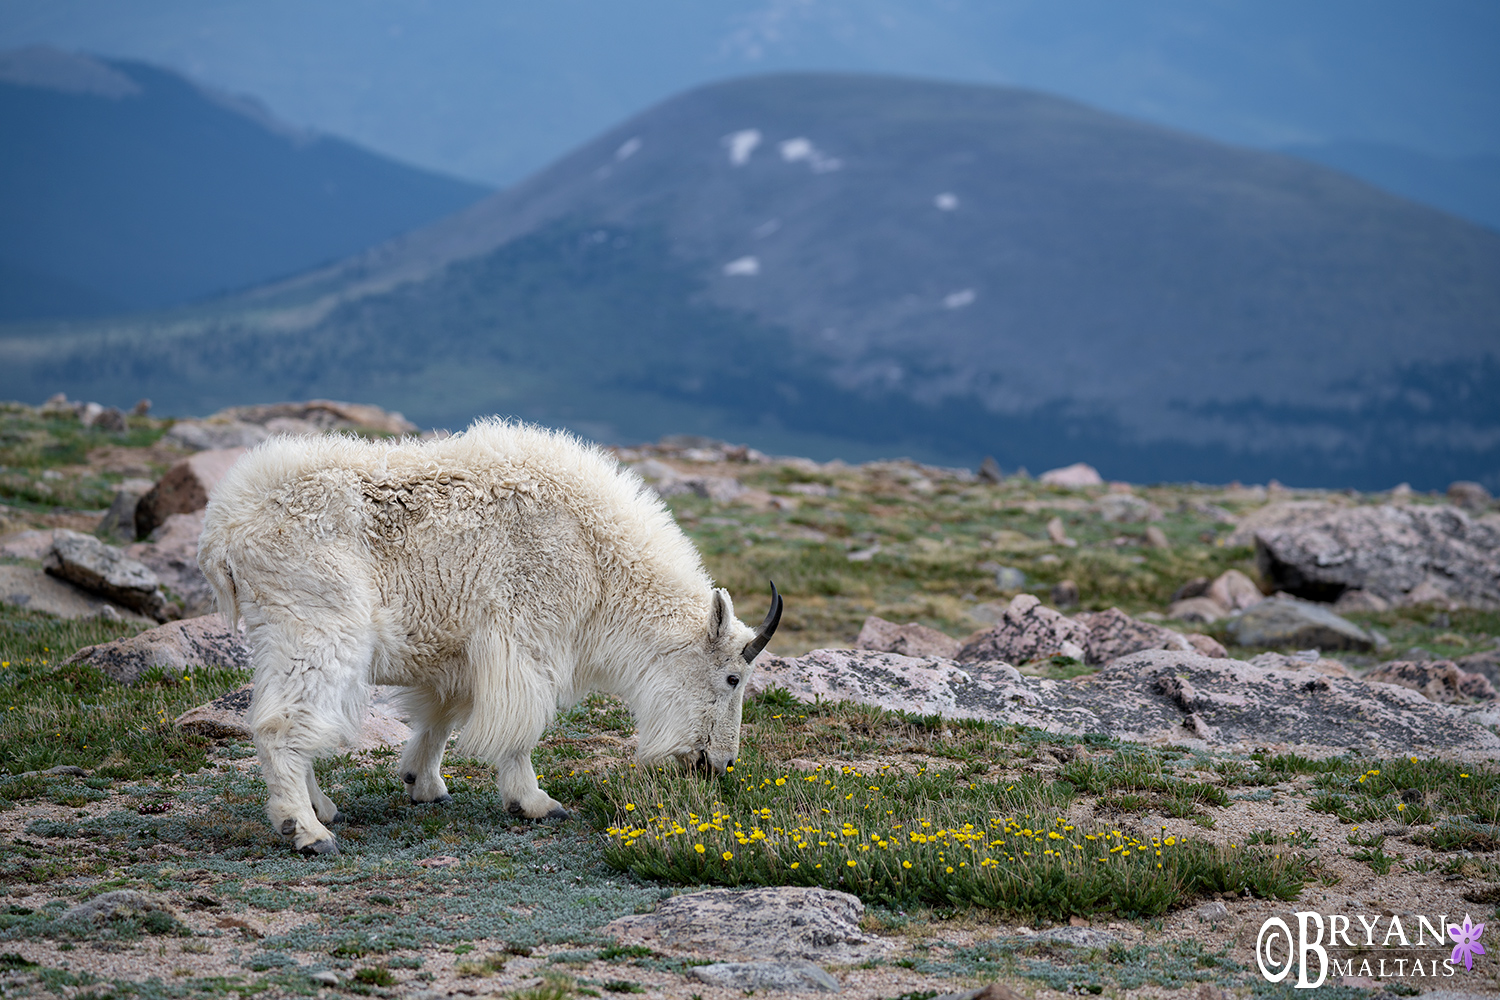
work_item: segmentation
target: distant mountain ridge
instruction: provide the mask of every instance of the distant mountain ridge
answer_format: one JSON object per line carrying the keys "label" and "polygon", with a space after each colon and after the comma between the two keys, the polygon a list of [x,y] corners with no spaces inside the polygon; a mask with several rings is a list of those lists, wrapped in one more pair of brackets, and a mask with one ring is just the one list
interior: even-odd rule
{"label": "distant mountain ridge", "polygon": [[[901,453],[974,465],[985,453],[1034,468],[1080,459],[1132,481],[1239,478],[1372,488],[1500,477],[1500,235],[1293,158],[1229,147],[1028,91],[868,76],[792,74],[734,80],[690,91],[628,120],[518,186],[342,263],[159,324],[77,326],[44,349],[19,329],[0,345],[0,359],[25,357],[33,378],[70,372],[72,395],[118,383],[125,368],[100,345],[132,343],[134,353],[172,331],[162,397],[193,411],[275,395],[376,396],[422,423],[456,425],[481,412],[516,413],[617,441],[691,430],[824,457]],[[215,363],[233,368],[237,381],[205,391]]]}
{"label": "distant mountain ridge", "polygon": [[0,159],[0,319],[83,315],[165,306],[248,287],[343,257],[468,205],[488,193],[488,188],[395,163],[346,142],[287,126],[252,101],[204,88],[178,75],[143,63],[103,59],[40,47],[0,53],[0,139],[10,152]]}

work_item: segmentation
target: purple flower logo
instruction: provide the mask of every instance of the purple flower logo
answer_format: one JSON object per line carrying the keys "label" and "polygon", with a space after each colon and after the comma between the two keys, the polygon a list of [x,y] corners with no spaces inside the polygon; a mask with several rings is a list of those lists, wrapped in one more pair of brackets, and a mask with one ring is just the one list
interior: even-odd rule
{"label": "purple flower logo", "polygon": [[1457,943],[1452,952],[1451,961],[1456,963],[1462,959],[1465,969],[1472,970],[1473,956],[1486,954],[1484,947],[1478,943],[1484,929],[1484,924],[1472,924],[1467,913],[1462,926],[1455,924],[1449,926],[1448,933]]}

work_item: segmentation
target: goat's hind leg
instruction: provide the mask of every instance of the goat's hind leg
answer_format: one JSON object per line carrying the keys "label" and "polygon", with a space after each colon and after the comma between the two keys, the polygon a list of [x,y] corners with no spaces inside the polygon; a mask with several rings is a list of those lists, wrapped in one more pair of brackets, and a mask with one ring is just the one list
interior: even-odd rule
{"label": "goat's hind leg", "polygon": [[413,803],[450,803],[451,797],[441,773],[442,758],[456,719],[455,707],[427,692],[413,690],[403,696],[403,702],[409,713],[413,733],[403,752],[398,771]]}
{"label": "goat's hind leg", "polygon": [[249,719],[269,796],[268,815],[275,830],[292,840],[293,847],[305,854],[338,854],[336,839],[323,823],[333,821],[338,809],[317,786],[313,771],[314,759],[328,753],[358,732],[362,660],[368,662],[368,653],[357,646],[341,648],[320,644],[314,648],[291,637],[258,636],[255,688]]}

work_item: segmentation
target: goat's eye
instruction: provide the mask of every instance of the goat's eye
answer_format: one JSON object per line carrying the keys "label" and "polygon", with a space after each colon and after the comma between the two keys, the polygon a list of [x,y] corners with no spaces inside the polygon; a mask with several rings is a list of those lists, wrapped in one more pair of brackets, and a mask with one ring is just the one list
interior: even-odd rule
{"label": "goat's eye", "polygon": [[736,687],[740,681],[739,675],[735,674],[730,674],[725,678],[730,687]]}

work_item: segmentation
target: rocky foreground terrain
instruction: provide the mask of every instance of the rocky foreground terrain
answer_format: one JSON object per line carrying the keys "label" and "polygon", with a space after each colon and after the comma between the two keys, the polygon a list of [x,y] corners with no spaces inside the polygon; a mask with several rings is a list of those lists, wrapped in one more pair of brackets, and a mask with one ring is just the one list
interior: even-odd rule
{"label": "rocky foreground terrain", "polygon": [[[786,619],[754,673],[741,770],[765,784],[888,795],[895,820],[1039,826],[1125,837],[1163,852],[1192,842],[1214,874],[1177,877],[1157,903],[1143,897],[1009,896],[947,884],[940,864],[926,882],[866,882],[856,853],[836,878],[782,862],[810,844],[771,846],[815,800],[763,806],[765,831],[681,859],[658,833],[710,809],[751,830],[750,778],[699,805],[692,782],[641,786],[630,765],[634,730],[621,705],[596,696],[562,714],[535,757],[545,787],[581,814],[564,825],[515,824],[497,808],[483,763],[450,758],[453,808],[405,806],[390,770],[406,731],[390,692],[377,693],[361,742],[319,775],[347,815],[338,860],[295,859],[269,829],[247,728],[249,651],[215,614],[195,557],[204,504],[237,455],[272,433],[405,435],[417,429],[379,408],[323,401],[240,408],[200,420],[165,421],[57,398],[40,408],[4,407],[0,478],[0,834],[10,845],[0,866],[0,983],[8,993],[193,996],[208,993],[563,996],[635,992],[677,997],[839,989],[849,996],[923,998],[991,986],[989,996],[1276,994],[1255,970],[1255,935],[1265,918],[1298,910],[1494,920],[1500,896],[1500,507],[1474,483],[1429,496],[1400,485],[1381,495],[1231,486],[1108,484],[1086,465],[1041,474],[935,468],[905,461],[823,464],[685,436],[615,452],[658,491],[750,618],[771,577],[787,597]],[[1449,979],[1353,973],[1332,988],[1494,995],[1496,964],[1481,962]]]}

